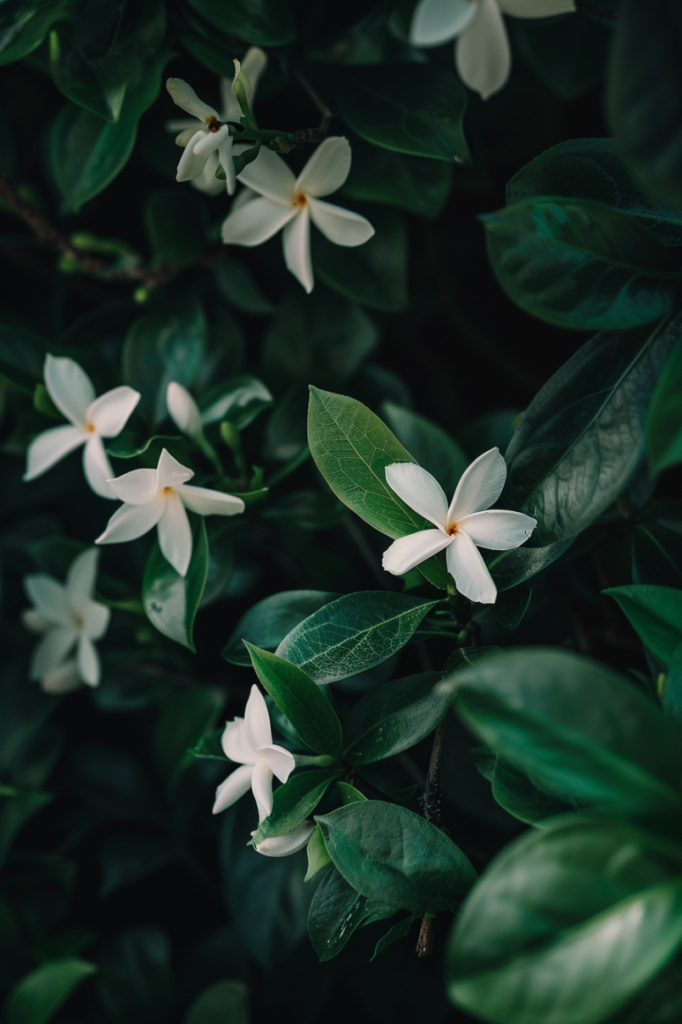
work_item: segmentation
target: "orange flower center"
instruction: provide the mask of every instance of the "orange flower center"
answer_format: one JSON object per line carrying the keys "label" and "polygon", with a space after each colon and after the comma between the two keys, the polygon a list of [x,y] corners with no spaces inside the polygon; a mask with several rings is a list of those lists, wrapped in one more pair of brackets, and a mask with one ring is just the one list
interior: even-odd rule
{"label": "orange flower center", "polygon": [[447,528],[447,533],[452,536],[456,535],[459,531],[459,527],[456,522]]}
{"label": "orange flower center", "polygon": [[206,122],[208,130],[213,133],[218,132],[221,126],[221,124],[215,116],[211,116]]}
{"label": "orange flower center", "polygon": [[96,429],[95,425],[88,421],[86,421],[85,425],[85,429],[88,434],[92,434],[96,433]]}
{"label": "orange flower center", "polygon": [[293,204],[297,208],[301,209],[307,206],[308,201],[305,193],[301,192],[294,197]]}
{"label": "orange flower center", "polygon": [[162,491],[162,494],[167,495],[174,493],[174,488],[170,486],[165,486]]}

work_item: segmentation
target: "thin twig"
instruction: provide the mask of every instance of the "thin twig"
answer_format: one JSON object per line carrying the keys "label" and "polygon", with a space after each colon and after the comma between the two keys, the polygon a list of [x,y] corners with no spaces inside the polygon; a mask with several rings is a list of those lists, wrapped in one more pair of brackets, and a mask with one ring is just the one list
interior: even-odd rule
{"label": "thin twig", "polygon": [[322,119],[318,130],[323,134],[326,132],[329,123],[333,116],[332,112],[327,106],[309,81],[298,71],[294,71],[294,78],[301,84],[320,113]]}
{"label": "thin twig", "polygon": [[[422,813],[426,820],[437,827],[441,828],[441,806],[439,777],[440,763],[447,720],[445,716],[439,724],[435,732],[427,776],[425,791],[420,800]],[[431,954],[433,947],[433,919],[425,915],[422,921],[415,951],[418,957],[424,957]]]}

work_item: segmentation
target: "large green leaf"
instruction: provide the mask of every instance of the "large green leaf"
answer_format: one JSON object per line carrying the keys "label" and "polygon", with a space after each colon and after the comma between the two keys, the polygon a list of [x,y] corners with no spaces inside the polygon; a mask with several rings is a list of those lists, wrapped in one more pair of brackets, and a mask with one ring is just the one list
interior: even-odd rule
{"label": "large green leaf", "polygon": [[408,643],[425,616],[439,602],[402,594],[380,591],[368,591],[343,596],[327,604],[297,625],[282,641],[277,649],[277,654],[303,669],[317,683],[329,683],[364,671],[385,661]]}
{"label": "large green leaf", "polygon": [[189,0],[190,5],[201,15],[223,32],[231,34],[251,44],[267,47],[282,45],[293,42],[295,35],[295,26],[289,0],[230,0],[229,5],[220,0]]}
{"label": "large green leaf", "polygon": [[246,640],[258,647],[274,651],[292,629],[319,609],[338,597],[337,593],[309,590],[293,590],[271,595],[256,603],[244,614],[235,627],[227,643],[221,652],[223,657],[232,664],[246,666],[252,664],[242,640]]}
{"label": "large green leaf", "polygon": [[407,409],[388,401],[383,403],[380,410],[388,425],[393,431],[400,442],[409,450],[420,465],[438,479],[447,495],[453,493],[459,480],[470,461],[460,447],[448,433],[432,421]]}
{"label": "large green leaf", "polygon": [[156,540],[147,562],[142,584],[142,599],[146,615],[159,632],[193,651],[195,647],[192,635],[194,622],[200,603],[208,569],[208,545],[204,517],[193,515],[192,532],[192,556],[186,576],[180,576],[164,557]]}
{"label": "large green leaf", "polygon": [[603,592],[615,599],[644,644],[667,666],[672,662],[675,652],[682,642],[682,590],[670,587],[638,584],[609,588]]}
{"label": "large green leaf", "polygon": [[[40,45],[53,23],[66,13],[70,5],[70,0],[51,0],[51,2],[41,4],[21,5],[24,9],[20,9],[13,15],[5,15],[15,23],[6,26],[4,18],[0,22],[0,67],[21,59],[29,54]],[[3,3],[2,7],[6,8],[7,4]]]}
{"label": "large green leaf", "polygon": [[633,327],[658,319],[671,308],[682,277],[679,260],[633,217],[594,201],[557,198],[542,198],[538,200],[526,200],[484,217],[488,258],[500,285],[512,301],[531,314],[558,326],[591,330],[614,330]]}
{"label": "large green leaf", "polygon": [[298,826],[314,811],[327,789],[340,774],[323,769],[304,771],[291,777],[284,785],[278,787],[273,794],[273,807],[269,816],[260,823],[254,838],[254,843],[259,843],[265,839],[284,835]]}
{"label": "large green leaf", "polygon": [[458,918],[445,956],[449,997],[462,1008],[495,1024],[596,1024],[610,1017],[662,968],[682,941],[682,886],[679,881],[680,859],[674,845],[658,841],[646,832],[619,822],[588,821],[574,817],[561,819],[552,828],[528,833],[506,849],[493,863],[470,894]]}
{"label": "large green leaf", "polygon": [[354,889],[368,899],[422,914],[458,909],[465,893],[475,879],[475,871],[464,854],[446,835],[424,818],[403,807],[381,801],[353,802],[329,814],[317,817],[329,853],[335,866]]}
{"label": "large green leaf", "polygon": [[342,739],[341,725],[330,703],[320,689],[303,670],[279,657],[245,642],[255,670],[263,686],[289,720],[302,741],[318,753],[336,756],[340,748]]}
{"label": "large green leaf", "polygon": [[355,199],[395,206],[423,217],[434,218],[440,214],[447,199],[452,180],[452,168],[440,161],[429,161],[422,158],[385,149],[367,142],[360,138],[354,138],[352,142],[353,156],[350,175],[343,187],[343,193]]}
{"label": "large green leaf", "polygon": [[[380,419],[363,404],[352,398],[311,388],[308,418],[308,441],[314,461],[333,492],[345,505],[380,532],[394,539],[425,528],[426,521],[396,497],[385,481],[385,467],[395,462],[416,462]],[[420,567],[426,577],[437,586],[446,589],[445,567],[434,557]]]}
{"label": "large green leaf", "polygon": [[651,471],[655,473],[682,461],[682,365],[682,338],[679,338],[654,392],[649,409],[647,429],[647,444]]}
{"label": "large green leaf", "polygon": [[5,1018],[8,1024],[47,1024],[76,987],[87,977],[93,974],[97,969],[95,965],[86,961],[74,958],[65,958],[44,963],[21,979],[10,992],[5,1005]]}
{"label": "large green leaf", "polygon": [[607,112],[616,143],[625,160],[646,190],[661,201],[682,210],[682,9],[676,0],[625,0],[618,22],[610,63],[607,94]]}
{"label": "large green leaf", "polygon": [[308,929],[310,940],[321,962],[329,961],[340,952],[357,928],[365,924],[391,917],[396,913],[396,907],[366,899],[353,888],[333,865],[328,865],[311,902],[308,919]]}

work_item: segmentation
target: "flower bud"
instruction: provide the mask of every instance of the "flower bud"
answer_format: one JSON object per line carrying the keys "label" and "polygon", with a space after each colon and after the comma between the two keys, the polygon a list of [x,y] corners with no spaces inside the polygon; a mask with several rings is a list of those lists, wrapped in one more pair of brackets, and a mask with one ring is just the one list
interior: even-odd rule
{"label": "flower bud", "polygon": [[175,382],[170,382],[167,389],[166,398],[167,407],[171,418],[179,430],[193,438],[203,436],[200,412],[196,403],[187,390],[181,385]]}

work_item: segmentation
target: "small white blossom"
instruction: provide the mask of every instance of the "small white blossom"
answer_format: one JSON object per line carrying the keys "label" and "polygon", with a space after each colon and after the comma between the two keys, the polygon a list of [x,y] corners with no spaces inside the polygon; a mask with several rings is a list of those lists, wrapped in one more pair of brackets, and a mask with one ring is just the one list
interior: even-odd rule
{"label": "small white blossom", "polygon": [[72,425],[53,427],[41,433],[30,443],[27,453],[27,465],[23,480],[30,481],[41,475],[80,445],[84,445],[83,460],[84,473],[90,486],[99,496],[115,500],[107,482],[113,473],[101,439],[118,436],[141,397],[140,393],[127,386],[118,387],[96,398],[92,381],[79,365],[70,358],[47,355],[45,360],[44,375],[46,390],[55,405]]}
{"label": "small white blossom", "polygon": [[399,538],[383,554],[383,567],[392,574],[402,575],[441,550],[446,549],[446,564],[459,593],[473,601],[484,603],[495,603],[497,590],[478,548],[505,550],[518,547],[529,538],[537,524],[535,519],[519,512],[504,510],[490,510],[490,506],[500,497],[508,470],[498,448],[493,448],[476,459],[463,473],[449,507],[442,488],[430,473],[413,463],[395,463],[386,467],[386,480],[393,491],[410,507],[435,525],[435,530],[424,530]]}
{"label": "small white blossom", "polygon": [[149,468],[135,470],[109,481],[113,494],[125,503],[111,517],[105,530],[95,543],[120,543],[138,538],[156,526],[160,549],[165,558],[182,577],[186,575],[192,555],[192,536],[186,508],[201,515],[233,515],[245,511],[243,499],[202,487],[190,486],[186,483],[194,476],[194,472],[181,464],[163,448],[156,470]]}
{"label": "small white blossom", "polygon": [[309,294],[314,286],[310,249],[310,220],[314,223],[330,241],[343,246],[356,246],[366,243],[374,234],[374,228],[363,216],[319,199],[341,188],[347,177],[351,163],[351,148],[346,137],[330,137],[322,142],[296,178],[283,158],[264,148],[255,161],[247,165],[238,177],[240,182],[259,195],[230,212],[222,227],[222,242],[247,246],[260,245],[283,228],[283,248],[286,265]]}
{"label": "small white blossom", "polygon": [[455,57],[458,72],[463,82],[486,99],[504,87],[511,71],[511,52],[504,21],[503,14],[530,19],[547,17],[575,11],[575,0],[420,0],[415,9],[410,28],[410,41],[417,46],[435,46],[456,38]]}
{"label": "small white blossom", "polygon": [[[280,857],[292,855],[306,846],[315,827],[314,823],[307,819],[289,832],[281,836],[266,839],[253,845],[256,852],[269,857]],[[256,832],[252,832],[252,837]]]}
{"label": "small white blossom", "polygon": [[[40,680],[42,689],[51,693],[62,693],[73,689],[82,682],[94,687],[100,682],[100,661],[93,642],[102,638],[108,627],[111,612],[108,607],[92,599],[96,577],[99,552],[92,547],[75,558],[68,571],[65,585],[45,573],[24,576],[24,590],[34,606],[23,613],[22,620],[25,626],[33,632],[44,635],[33,652],[30,668],[30,678]],[[75,657],[69,657],[75,645]]]}
{"label": "small white blossom", "polygon": [[243,719],[238,717],[227,723],[222,738],[223,751],[229,759],[240,764],[217,789],[212,813],[217,814],[233,804],[251,788],[256,801],[260,823],[271,814],[273,806],[273,775],[285,783],[296,765],[294,756],[284,748],[272,743],[272,733],[266,702],[255,683],[251,689]]}

